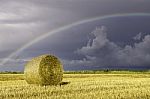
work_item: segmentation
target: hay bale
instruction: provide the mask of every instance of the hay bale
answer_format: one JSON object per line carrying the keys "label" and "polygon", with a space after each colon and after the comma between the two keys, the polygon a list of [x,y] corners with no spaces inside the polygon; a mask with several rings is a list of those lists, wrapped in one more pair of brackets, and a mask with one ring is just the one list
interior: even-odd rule
{"label": "hay bale", "polygon": [[56,85],[60,84],[63,78],[63,70],[62,65],[58,58],[52,55],[44,55],[34,58],[26,64],[24,72],[25,77],[25,81],[26,80],[28,84],[32,84],[45,85]]}

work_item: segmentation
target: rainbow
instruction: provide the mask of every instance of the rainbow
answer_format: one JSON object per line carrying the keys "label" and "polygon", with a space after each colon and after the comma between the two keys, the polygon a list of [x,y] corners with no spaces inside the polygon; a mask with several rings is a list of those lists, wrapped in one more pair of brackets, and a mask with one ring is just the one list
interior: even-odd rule
{"label": "rainbow", "polygon": [[41,36],[36,38],[30,42],[24,45],[20,48],[14,52],[12,53],[5,59],[1,62],[1,65],[5,65],[3,64],[7,63],[8,60],[12,58],[16,55],[17,55],[23,51],[24,50],[36,43],[55,33],[57,33],[70,28],[78,25],[94,21],[99,20],[110,18],[117,17],[132,16],[150,16],[150,14],[148,13],[127,13],[123,14],[120,14],[108,15],[97,17],[92,18],[79,21],[75,22],[76,23],[71,23],[71,24],[58,28],[47,33]]}

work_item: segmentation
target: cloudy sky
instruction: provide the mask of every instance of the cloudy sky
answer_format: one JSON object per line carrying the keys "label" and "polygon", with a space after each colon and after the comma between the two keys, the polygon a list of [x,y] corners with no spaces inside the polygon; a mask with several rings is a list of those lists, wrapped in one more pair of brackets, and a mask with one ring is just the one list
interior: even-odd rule
{"label": "cloudy sky", "polygon": [[58,56],[61,60],[64,65],[64,70],[72,70],[95,69],[99,69],[112,68],[116,69],[120,68],[129,69],[150,69],[150,6],[150,0],[0,0],[0,70],[3,71],[15,71],[15,70],[19,71],[24,69],[24,64],[33,57],[38,56],[44,54],[52,54]]}

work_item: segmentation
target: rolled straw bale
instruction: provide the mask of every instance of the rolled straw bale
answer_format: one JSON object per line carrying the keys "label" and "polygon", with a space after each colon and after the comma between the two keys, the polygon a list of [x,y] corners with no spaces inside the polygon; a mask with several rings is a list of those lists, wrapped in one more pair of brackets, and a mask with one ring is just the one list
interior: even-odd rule
{"label": "rolled straw bale", "polygon": [[39,56],[34,58],[26,64],[24,72],[26,82],[29,84],[47,85],[55,85],[60,84],[63,78],[63,67],[59,59],[56,57],[52,55],[41,55],[43,56]]}

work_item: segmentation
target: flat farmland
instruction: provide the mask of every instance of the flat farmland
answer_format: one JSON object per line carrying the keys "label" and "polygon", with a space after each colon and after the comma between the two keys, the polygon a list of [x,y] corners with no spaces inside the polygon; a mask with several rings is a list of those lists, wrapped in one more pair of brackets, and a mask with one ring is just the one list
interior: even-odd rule
{"label": "flat farmland", "polygon": [[150,99],[150,73],[117,73],[119,74],[109,73],[105,74],[101,73],[102,74],[64,74],[63,82],[67,83],[63,85],[51,86],[45,86],[31,85],[27,84],[25,80],[24,79],[24,75],[22,74],[0,74],[0,99],[51,99]]}

